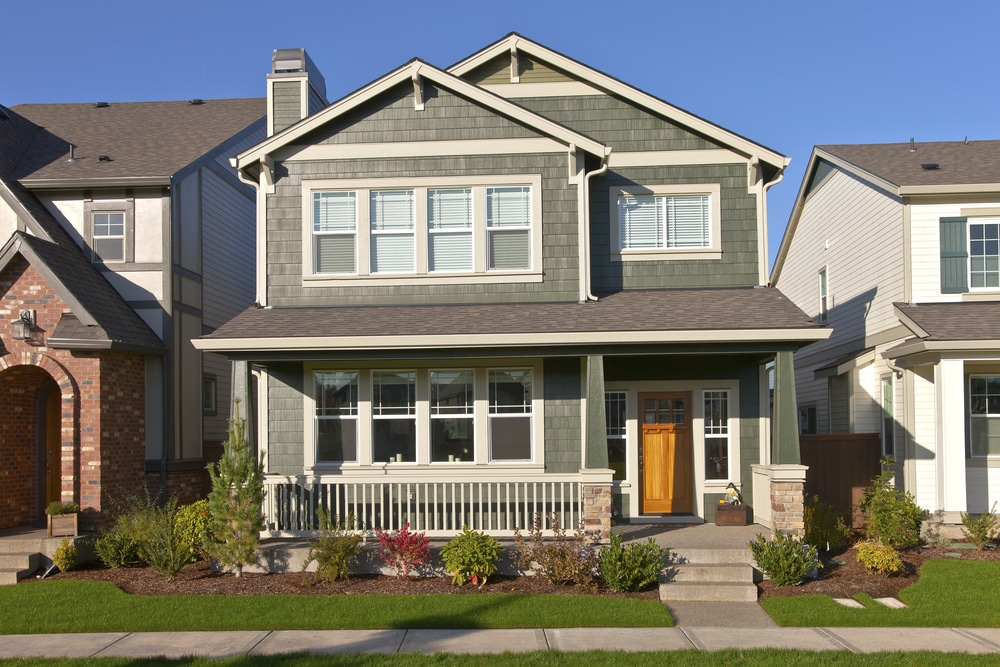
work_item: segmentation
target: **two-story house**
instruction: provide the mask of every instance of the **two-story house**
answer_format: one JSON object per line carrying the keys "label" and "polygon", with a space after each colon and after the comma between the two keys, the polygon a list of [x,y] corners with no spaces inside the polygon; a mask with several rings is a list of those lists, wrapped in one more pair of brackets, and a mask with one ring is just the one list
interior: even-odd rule
{"label": "two-story house", "polygon": [[753,496],[752,465],[798,464],[797,449],[771,457],[766,366],[777,357],[788,376],[779,372],[780,402],[794,418],[790,353],[827,333],[766,282],[766,192],[780,178],[788,160],[779,154],[514,33],[444,70],[416,58],[324,108],[311,83],[319,73],[302,50],[276,50],[268,86],[270,136],[234,160],[241,177],[258,188],[257,305],[195,343],[199,349],[226,354],[235,361],[244,387],[251,372],[259,378],[258,444],[266,454],[269,529],[277,533],[310,530],[317,504],[385,529],[403,524],[438,535],[468,526],[501,534],[526,526],[536,512],[559,512],[563,526],[587,525],[607,532],[612,518],[658,521],[710,521],[730,482]]}
{"label": "two-story house", "polygon": [[913,493],[921,507],[940,513],[945,523],[959,523],[959,512],[983,512],[1000,498],[1000,299],[1000,141],[818,146],[814,149],[772,273],[772,282],[816,321],[832,328],[831,338],[802,350],[795,357],[798,409],[803,433],[880,433],[884,455],[895,457],[896,485]]}
{"label": "two-story house", "polygon": [[185,503],[206,494],[206,461],[217,456],[229,413],[230,364],[225,358],[196,351],[190,343],[254,302],[255,192],[239,180],[228,159],[266,137],[264,98],[167,102],[73,104],[26,104],[0,110],[0,428],[0,529],[43,521],[43,507],[53,500],[74,501],[82,506],[86,523],[95,524],[111,502],[146,486],[153,495],[161,489]]}

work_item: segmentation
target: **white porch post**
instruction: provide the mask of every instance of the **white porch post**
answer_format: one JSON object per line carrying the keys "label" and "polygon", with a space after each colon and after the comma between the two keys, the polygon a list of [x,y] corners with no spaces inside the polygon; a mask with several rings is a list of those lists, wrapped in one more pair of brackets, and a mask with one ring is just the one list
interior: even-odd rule
{"label": "white porch post", "polygon": [[942,359],[934,366],[934,379],[938,430],[937,435],[937,468],[936,473],[939,509],[951,515],[946,518],[947,522],[959,522],[958,512],[967,511],[966,468],[964,362],[960,359]]}

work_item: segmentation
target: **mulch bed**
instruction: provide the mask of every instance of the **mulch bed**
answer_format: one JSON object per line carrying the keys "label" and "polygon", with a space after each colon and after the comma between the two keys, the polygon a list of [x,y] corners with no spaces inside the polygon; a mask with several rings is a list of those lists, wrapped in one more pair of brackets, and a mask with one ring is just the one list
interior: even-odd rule
{"label": "mulch bed", "polygon": [[[481,589],[469,583],[459,587],[452,585],[450,577],[428,577],[403,580],[381,575],[354,575],[348,580],[332,584],[314,583],[311,577],[300,573],[272,574],[246,573],[241,577],[212,572],[206,562],[200,561],[188,566],[172,579],[164,579],[148,567],[110,569],[93,562],[78,570],[52,575],[49,580],[74,579],[110,582],[127,593],[141,595],[250,595],[273,594],[309,595],[405,594],[477,594],[500,593],[586,595],[656,600],[660,598],[656,588],[638,593],[619,594],[597,584],[588,588],[571,585],[556,585],[539,576],[511,577],[495,576]],[[759,598],[817,594],[838,598],[850,598],[861,592],[873,597],[897,597],[899,592],[917,581],[921,565],[929,559],[948,558],[947,553],[960,553],[963,560],[1000,560],[1000,549],[977,550],[922,546],[902,551],[905,572],[888,577],[870,573],[856,559],[856,549],[821,553],[822,567],[817,578],[796,586],[777,587],[767,580],[758,584]],[[30,577],[20,583],[40,581]]]}

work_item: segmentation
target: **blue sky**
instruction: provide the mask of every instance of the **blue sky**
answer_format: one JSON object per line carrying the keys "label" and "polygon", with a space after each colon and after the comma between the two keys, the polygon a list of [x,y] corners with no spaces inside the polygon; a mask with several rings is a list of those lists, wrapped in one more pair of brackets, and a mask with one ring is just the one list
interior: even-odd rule
{"label": "blue sky", "polygon": [[140,0],[37,0],[33,3],[8,1],[4,9],[4,63],[0,71],[0,104],[158,100],[262,96],[273,48],[305,47],[323,74],[332,101],[416,57],[445,68],[513,30],[792,158],[784,181],[769,191],[769,253],[775,256],[813,144],[995,139],[1000,137],[1000,91],[995,31],[1000,22],[1000,3],[983,0],[924,1],[839,0],[831,3],[777,0],[765,3],[706,0],[691,2],[506,0],[499,2],[454,1],[398,2],[179,0],[169,3]]}

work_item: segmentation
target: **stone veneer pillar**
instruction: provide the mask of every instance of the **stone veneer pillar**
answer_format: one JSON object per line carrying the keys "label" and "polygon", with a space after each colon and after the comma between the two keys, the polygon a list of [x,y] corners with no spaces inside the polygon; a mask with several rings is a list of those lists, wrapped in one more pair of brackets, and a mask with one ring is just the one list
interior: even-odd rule
{"label": "stone veneer pillar", "polygon": [[771,526],[772,530],[798,536],[804,536],[804,491],[805,475],[808,467],[794,464],[770,465],[771,470],[770,481],[770,494]]}
{"label": "stone veneer pillar", "polygon": [[581,471],[583,506],[583,516],[584,530],[589,533],[599,534],[601,543],[608,543],[611,532],[612,508],[612,482],[614,471],[610,469],[585,469]]}

